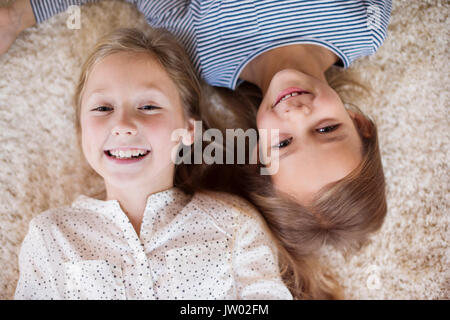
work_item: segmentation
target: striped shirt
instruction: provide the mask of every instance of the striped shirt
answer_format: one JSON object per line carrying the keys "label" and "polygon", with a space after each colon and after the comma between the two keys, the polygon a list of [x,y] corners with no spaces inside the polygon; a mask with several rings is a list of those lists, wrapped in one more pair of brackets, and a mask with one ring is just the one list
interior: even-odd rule
{"label": "striped shirt", "polygon": [[[346,68],[357,58],[374,54],[385,40],[392,4],[392,0],[316,0],[312,1],[296,0],[143,0],[125,0],[135,5],[152,27],[164,28],[173,33],[186,49],[199,75],[211,85],[235,89],[240,82],[239,75],[248,63],[263,52],[279,47],[294,44],[313,44],[322,46],[330,50],[340,58],[336,65]],[[94,0],[31,0],[31,5],[37,22],[40,23],[54,15],[64,11],[71,5],[79,5],[98,1]]]}

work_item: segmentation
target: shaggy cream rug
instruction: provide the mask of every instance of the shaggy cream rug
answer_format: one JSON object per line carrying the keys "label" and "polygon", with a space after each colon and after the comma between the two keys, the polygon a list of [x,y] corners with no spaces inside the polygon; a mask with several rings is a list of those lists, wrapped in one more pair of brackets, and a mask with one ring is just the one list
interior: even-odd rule
{"label": "shaggy cream rug", "polygon": [[[387,39],[376,55],[359,60],[347,71],[350,76],[372,87],[373,94],[371,98],[360,95],[352,100],[373,117],[378,124],[383,158],[388,186],[388,215],[382,229],[372,237],[370,243],[355,254],[346,256],[326,247],[321,254],[323,261],[328,264],[343,285],[348,299],[449,299],[449,293],[449,188],[448,161],[449,139],[449,85],[448,24],[449,2],[444,0],[395,0]],[[147,27],[145,20],[133,6],[119,1],[105,2],[84,6],[81,11],[82,25],[78,31],[66,27],[67,14],[63,13],[23,33],[7,54],[0,57],[0,299],[12,299],[18,277],[17,256],[31,218],[49,208],[69,204],[80,193],[90,194],[98,190],[101,183],[88,169],[79,156],[74,131],[71,97],[83,57],[101,35],[119,26]],[[0,0],[0,4],[5,4],[8,0]]]}

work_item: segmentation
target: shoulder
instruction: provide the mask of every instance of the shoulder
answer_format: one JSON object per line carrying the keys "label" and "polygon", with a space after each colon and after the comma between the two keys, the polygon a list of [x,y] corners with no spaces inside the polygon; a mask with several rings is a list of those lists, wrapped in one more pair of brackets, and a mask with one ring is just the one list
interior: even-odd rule
{"label": "shoulder", "polygon": [[365,3],[366,9],[366,24],[368,29],[371,30],[377,49],[382,43],[386,37],[392,9],[392,1],[388,0],[382,1],[371,0]]}
{"label": "shoulder", "polygon": [[43,212],[34,217],[30,222],[30,225],[38,227],[38,226],[42,226],[57,223],[59,219],[60,220],[65,216],[70,217],[70,212],[74,210],[69,206],[62,206],[64,207],[53,208]]}
{"label": "shoulder", "polygon": [[248,201],[242,197],[232,194],[224,192],[208,191],[202,191],[195,194],[192,200],[201,204],[208,204],[215,203],[219,207],[228,208],[239,213],[252,215],[258,212],[256,208]]}
{"label": "shoulder", "polygon": [[234,238],[233,246],[236,250],[240,250],[244,248],[249,248],[256,245],[267,245],[274,254],[278,250],[274,241],[274,235],[263,215],[256,207],[247,200],[241,197],[231,194],[223,192],[207,192],[195,193],[193,200],[202,203],[201,209],[202,213],[207,213],[209,217],[213,219],[216,226],[225,231]]}
{"label": "shoulder", "polygon": [[258,221],[262,222],[263,220],[262,216],[255,206],[245,199],[236,195],[224,192],[208,191],[204,191],[198,192],[193,196],[191,203],[203,211],[204,211],[218,220],[231,220],[235,223],[241,224],[245,221]]}
{"label": "shoulder", "polygon": [[28,233],[29,236],[37,236],[46,237],[51,235],[59,230],[61,226],[69,224],[76,220],[79,220],[80,214],[84,214],[83,210],[69,206],[64,206],[50,209],[43,212],[32,218],[29,224]]}
{"label": "shoulder", "polygon": [[43,212],[32,218],[28,225],[28,229],[22,243],[21,250],[21,255],[26,254],[34,254],[45,249],[48,243],[50,243],[58,229],[58,225],[65,214],[69,212],[70,207],[58,207],[60,208],[51,209]]}

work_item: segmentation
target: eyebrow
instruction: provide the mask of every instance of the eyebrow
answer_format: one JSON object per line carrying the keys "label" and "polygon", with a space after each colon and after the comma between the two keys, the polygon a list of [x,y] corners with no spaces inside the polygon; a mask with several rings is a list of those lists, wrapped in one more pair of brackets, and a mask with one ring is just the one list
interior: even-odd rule
{"label": "eyebrow", "polygon": [[296,151],[297,151],[298,147],[298,145],[294,145],[296,146],[290,148],[285,152],[283,154],[279,155],[279,160],[280,160],[287,157],[292,154]]}
{"label": "eyebrow", "polygon": [[[161,89],[154,85],[150,84],[146,84],[139,87],[138,90],[142,92],[151,89],[151,90],[155,90],[162,93]],[[85,95],[85,99],[90,99],[93,95],[100,94],[104,91],[108,89],[109,88],[101,88],[103,87],[95,89],[91,92],[89,92],[89,95]]]}
{"label": "eyebrow", "polygon": [[87,95],[85,92],[83,98],[87,101],[89,101],[94,96],[98,95],[107,90],[107,88],[99,88],[90,92],[89,91]]}
{"label": "eyebrow", "polygon": [[343,134],[339,135],[325,138],[320,142],[323,144],[334,142],[345,140],[348,136],[348,134]]}
{"label": "eyebrow", "polygon": [[[321,139],[320,144],[326,144],[335,142],[342,141],[348,138],[348,134],[343,134],[335,136],[331,137],[328,137],[324,139]],[[297,151],[298,147],[298,144],[296,144],[296,146],[290,148],[290,149],[279,156],[279,160],[280,160],[287,157]]]}
{"label": "eyebrow", "polygon": [[85,98],[89,98],[94,95],[102,92],[106,90],[106,88],[100,88],[98,89],[97,89],[91,92],[87,92],[90,94],[85,96],[87,97]]}

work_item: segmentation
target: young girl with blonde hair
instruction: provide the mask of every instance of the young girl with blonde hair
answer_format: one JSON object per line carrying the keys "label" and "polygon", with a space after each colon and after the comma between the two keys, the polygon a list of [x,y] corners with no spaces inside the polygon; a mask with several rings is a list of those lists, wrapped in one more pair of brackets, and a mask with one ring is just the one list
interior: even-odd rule
{"label": "young girl with blonde hair", "polygon": [[[244,196],[259,208],[278,241],[286,268],[285,279],[298,298],[331,298],[340,297],[339,289],[329,278],[322,276],[316,267],[315,252],[324,244],[332,244],[341,249],[363,245],[370,233],[380,228],[387,211],[384,176],[375,124],[371,119],[342,99],[324,73],[334,66],[348,68],[356,59],[374,54],[382,44],[386,37],[392,4],[391,0],[343,1],[310,1],[306,0],[284,1],[198,1],[129,0],[144,14],[151,26],[169,29],[185,47],[197,72],[209,84],[220,88],[216,90],[225,101],[238,125],[229,127],[249,127],[267,130],[279,130],[279,139],[264,146],[266,150],[279,150],[279,169],[274,175],[263,177],[249,174],[253,168],[246,168],[234,175],[232,191]],[[0,53],[6,50],[21,31],[35,23],[41,23],[53,15],[66,10],[69,5],[92,2],[87,0],[52,2],[48,0],[18,0],[9,20],[17,27],[3,27],[4,39],[0,44]],[[220,121],[212,108],[203,112],[202,118],[213,127]],[[211,177],[211,186],[218,180]]]}
{"label": "young girl with blonde hair", "polygon": [[[200,85],[183,50],[166,30],[154,30],[147,35],[135,29],[119,29],[101,40],[84,64],[75,95],[76,123],[84,156],[91,167],[105,180],[106,198],[100,199],[84,196],[79,196],[71,206],[49,210],[35,217],[31,222],[19,255],[20,276],[15,295],[15,299],[292,299],[291,294],[280,278],[277,259],[277,250],[259,213],[247,202],[239,197],[215,192],[196,192],[183,178],[197,173],[198,168],[183,164],[174,165],[172,151],[194,144],[194,120],[198,118],[198,108],[201,103]],[[183,128],[186,134],[176,141],[172,140],[172,132]]]}

